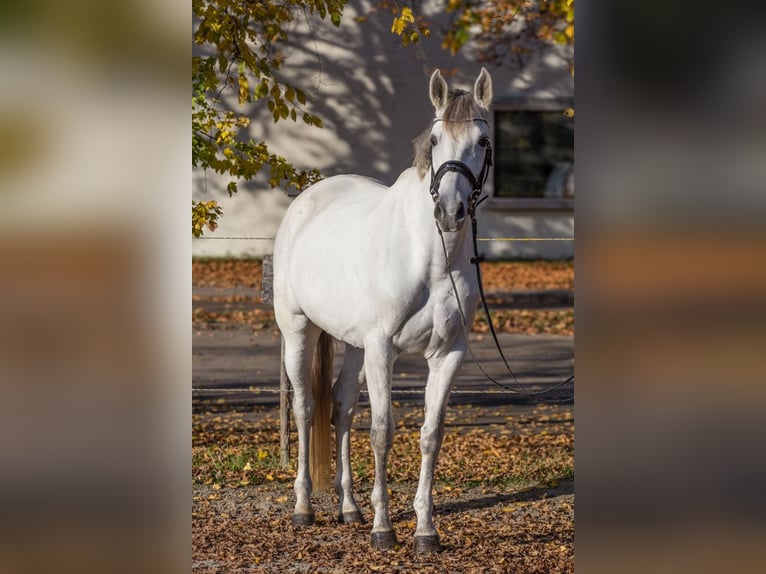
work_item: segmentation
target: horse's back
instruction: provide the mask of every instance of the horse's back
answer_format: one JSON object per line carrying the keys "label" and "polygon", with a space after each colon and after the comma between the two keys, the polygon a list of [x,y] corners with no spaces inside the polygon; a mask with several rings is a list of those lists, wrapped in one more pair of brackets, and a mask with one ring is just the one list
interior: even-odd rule
{"label": "horse's back", "polygon": [[347,209],[358,208],[360,203],[367,205],[369,210],[375,207],[375,197],[389,189],[379,181],[372,178],[355,175],[338,175],[323,180],[315,184],[304,191],[294,200],[288,209],[281,225],[279,241],[292,240],[303,225],[310,221],[332,204],[333,210],[340,211]]}

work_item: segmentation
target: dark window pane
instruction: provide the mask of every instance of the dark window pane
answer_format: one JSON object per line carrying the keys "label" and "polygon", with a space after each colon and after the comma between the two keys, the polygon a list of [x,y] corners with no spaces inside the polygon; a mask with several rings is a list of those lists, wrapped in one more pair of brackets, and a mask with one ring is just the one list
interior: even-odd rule
{"label": "dark window pane", "polygon": [[501,111],[495,113],[495,157],[494,190],[495,196],[515,198],[564,198],[573,196],[574,182],[574,119],[566,116],[560,111]]}

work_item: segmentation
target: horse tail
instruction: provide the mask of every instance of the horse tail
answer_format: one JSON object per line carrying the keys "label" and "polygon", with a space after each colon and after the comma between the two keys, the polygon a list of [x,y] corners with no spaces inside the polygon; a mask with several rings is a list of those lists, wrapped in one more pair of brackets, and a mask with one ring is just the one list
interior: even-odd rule
{"label": "horse tail", "polygon": [[312,391],[314,399],[314,411],[311,425],[310,446],[310,471],[313,488],[320,491],[326,489],[330,482],[330,476],[332,451],[331,424],[333,363],[334,353],[334,339],[328,334],[322,331],[314,353],[312,372]]}

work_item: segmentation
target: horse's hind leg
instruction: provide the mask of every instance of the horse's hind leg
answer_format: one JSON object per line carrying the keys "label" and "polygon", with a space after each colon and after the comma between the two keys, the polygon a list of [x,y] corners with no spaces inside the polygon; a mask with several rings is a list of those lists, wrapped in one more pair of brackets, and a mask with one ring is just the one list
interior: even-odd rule
{"label": "horse's hind leg", "polygon": [[312,483],[310,478],[309,453],[310,428],[313,414],[314,402],[311,386],[311,371],[313,356],[320,330],[304,317],[295,315],[291,321],[293,329],[284,329],[285,349],[284,356],[285,368],[293,389],[293,411],[298,437],[298,467],[294,490],[296,497],[296,502],[292,522],[295,526],[303,526],[313,524],[314,516],[311,500]]}
{"label": "horse's hind leg", "polygon": [[339,500],[340,507],[338,521],[344,523],[365,521],[353,495],[353,480],[350,461],[350,429],[358,399],[360,388],[364,380],[364,350],[346,344],[344,363],[338,379],[334,387],[333,423],[336,431],[336,466],[335,487]]}

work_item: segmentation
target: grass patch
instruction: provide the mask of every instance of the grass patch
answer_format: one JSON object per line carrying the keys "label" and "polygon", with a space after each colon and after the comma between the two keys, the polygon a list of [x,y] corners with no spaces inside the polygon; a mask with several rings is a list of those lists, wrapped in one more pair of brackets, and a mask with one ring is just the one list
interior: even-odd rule
{"label": "grass patch", "polygon": [[[487,486],[528,486],[574,477],[574,453],[573,418],[568,415],[551,417],[551,411],[542,406],[525,418],[513,417],[499,433],[480,428],[465,432],[446,431],[437,466],[437,481],[450,487]],[[259,430],[257,423],[247,423],[241,413],[227,413],[210,421],[195,425],[193,433],[193,481],[197,484],[217,484],[233,487],[284,481],[293,482],[296,468],[281,469],[279,463],[279,436],[277,430]],[[418,483],[421,459],[418,432],[397,432],[389,459],[388,478],[391,485]],[[374,479],[374,458],[368,433],[354,430],[351,437],[351,464],[355,482],[369,485]],[[297,447],[293,439],[291,460],[294,464]]]}

